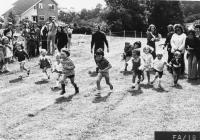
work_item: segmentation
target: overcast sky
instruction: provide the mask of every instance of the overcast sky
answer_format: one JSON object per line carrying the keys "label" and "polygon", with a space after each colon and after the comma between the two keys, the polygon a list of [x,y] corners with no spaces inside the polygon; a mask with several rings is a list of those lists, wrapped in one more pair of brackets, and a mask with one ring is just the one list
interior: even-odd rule
{"label": "overcast sky", "polygon": [[[70,9],[70,7],[74,7],[76,11],[79,11],[84,8],[88,9],[95,8],[95,7],[98,3],[102,3],[100,4],[105,5],[105,1],[103,0],[54,0],[60,5],[58,6],[62,8],[66,8]],[[18,0],[0,0],[0,6],[1,4],[0,11],[0,15],[1,15],[13,6],[11,5],[16,1]]]}

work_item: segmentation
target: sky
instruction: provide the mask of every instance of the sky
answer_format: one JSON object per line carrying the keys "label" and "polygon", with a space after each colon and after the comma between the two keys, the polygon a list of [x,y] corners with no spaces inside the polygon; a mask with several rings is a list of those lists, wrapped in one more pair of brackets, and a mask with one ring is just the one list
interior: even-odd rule
{"label": "sky", "polygon": [[[66,8],[71,9],[69,8],[73,7],[75,11],[79,11],[84,8],[89,9],[95,8],[98,3],[101,3],[104,7],[105,5],[105,1],[103,0],[55,0],[59,5],[60,8]],[[16,1],[18,0],[0,0],[0,6],[1,4],[0,11],[0,15],[1,15],[13,6],[11,5]]]}

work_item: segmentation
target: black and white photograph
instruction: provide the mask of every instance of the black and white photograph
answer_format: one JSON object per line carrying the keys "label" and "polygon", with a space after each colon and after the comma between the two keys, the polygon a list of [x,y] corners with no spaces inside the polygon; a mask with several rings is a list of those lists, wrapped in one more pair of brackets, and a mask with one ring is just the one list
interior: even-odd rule
{"label": "black and white photograph", "polygon": [[0,0],[0,119],[0,140],[200,140],[200,0],[78,0]]}

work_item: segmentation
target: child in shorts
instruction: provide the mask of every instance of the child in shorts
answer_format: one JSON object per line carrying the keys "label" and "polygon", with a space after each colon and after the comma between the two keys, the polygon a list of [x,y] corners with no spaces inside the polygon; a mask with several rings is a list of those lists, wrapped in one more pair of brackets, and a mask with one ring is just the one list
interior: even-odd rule
{"label": "child in shorts", "polygon": [[40,52],[41,55],[39,61],[39,65],[42,70],[43,74],[44,72],[45,74],[46,75],[48,79],[50,79],[50,75],[48,73],[48,69],[51,68],[51,60],[46,56],[47,52],[45,49],[41,49]]}
{"label": "child in shorts", "polygon": [[178,82],[181,72],[181,63],[182,65],[181,59],[181,55],[180,51],[176,51],[174,54],[174,58],[169,62],[169,66],[172,68],[172,72],[174,81],[174,86],[173,84],[174,87],[178,87]]}
{"label": "child in shorts", "polygon": [[135,88],[136,84],[135,81],[136,83],[136,77],[138,77],[137,85],[138,84],[139,85],[142,80],[143,76],[142,78],[143,74],[143,72],[139,69],[141,65],[140,51],[138,50],[133,50],[132,55],[133,53],[133,57],[132,61],[133,65],[133,69],[131,70],[133,70],[133,74],[132,83],[133,83],[132,88]]}
{"label": "child in shorts", "polygon": [[104,56],[104,53],[102,49],[101,48],[97,50],[96,55],[96,59],[95,57],[97,64],[97,65],[99,69],[99,70],[96,83],[97,83],[97,86],[98,94],[100,94],[101,87],[100,84],[103,77],[105,78],[107,86],[108,84],[111,90],[113,90],[113,86],[110,81],[109,70],[109,69],[113,67],[111,65],[108,61]]}
{"label": "child in shorts", "polygon": [[155,75],[154,79],[151,83],[151,84],[155,84],[153,83],[155,82],[157,78],[159,78],[158,83],[159,81],[158,86],[161,87],[161,79],[163,75],[163,70],[165,65],[167,65],[167,63],[164,59],[163,61],[163,54],[161,53],[157,53],[157,56],[153,62],[153,68],[155,72]]}
{"label": "child in shorts", "polygon": [[[28,60],[29,58],[28,54],[24,51],[24,48],[20,42],[18,42],[15,44],[16,50],[14,53],[14,55],[17,59],[19,63],[20,67],[20,71],[23,72],[25,70],[25,72],[26,70],[28,77],[30,73],[30,69],[29,71],[26,67],[25,69],[26,57]],[[22,75],[20,75],[20,78],[22,78]]]}

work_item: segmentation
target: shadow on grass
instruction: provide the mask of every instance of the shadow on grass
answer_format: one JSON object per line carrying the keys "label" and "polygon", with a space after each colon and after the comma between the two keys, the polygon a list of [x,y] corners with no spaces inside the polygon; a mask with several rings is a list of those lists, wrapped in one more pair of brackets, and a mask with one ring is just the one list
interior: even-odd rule
{"label": "shadow on grass", "polygon": [[132,75],[133,72],[131,71],[120,71],[120,73],[121,73],[125,76]]}
{"label": "shadow on grass", "polygon": [[188,84],[189,83],[192,85],[200,85],[200,80],[188,80]]}
{"label": "shadow on grass", "polygon": [[170,92],[166,90],[162,87],[157,87],[159,88],[153,88],[153,90],[157,92],[162,92],[160,93],[165,92]]}
{"label": "shadow on grass", "polygon": [[110,92],[105,96],[103,97],[99,96],[95,97],[95,99],[91,102],[95,103],[106,102],[107,98],[113,93],[111,92]]}
{"label": "shadow on grass", "polygon": [[16,83],[22,81],[24,79],[21,77],[17,77],[19,78],[16,78],[12,80],[9,81],[9,83]]}
{"label": "shadow on grass", "polygon": [[91,76],[89,77],[95,77],[99,74],[95,72],[97,71],[90,71],[87,73]]}
{"label": "shadow on grass", "polygon": [[148,89],[153,88],[153,85],[145,84],[140,84],[140,88],[141,87],[145,89]]}
{"label": "shadow on grass", "polygon": [[76,95],[74,94],[72,95],[71,95],[67,97],[65,97],[63,96],[56,99],[55,104],[61,104],[65,102],[69,102],[73,100],[71,99]]}
{"label": "shadow on grass", "polygon": [[136,89],[131,88],[131,89],[126,90],[130,93],[131,93],[132,96],[137,96],[143,93],[144,92],[140,89],[142,88]]}
{"label": "shadow on grass", "polygon": [[49,81],[47,80],[42,80],[35,82],[36,85],[40,85],[49,83]]}

